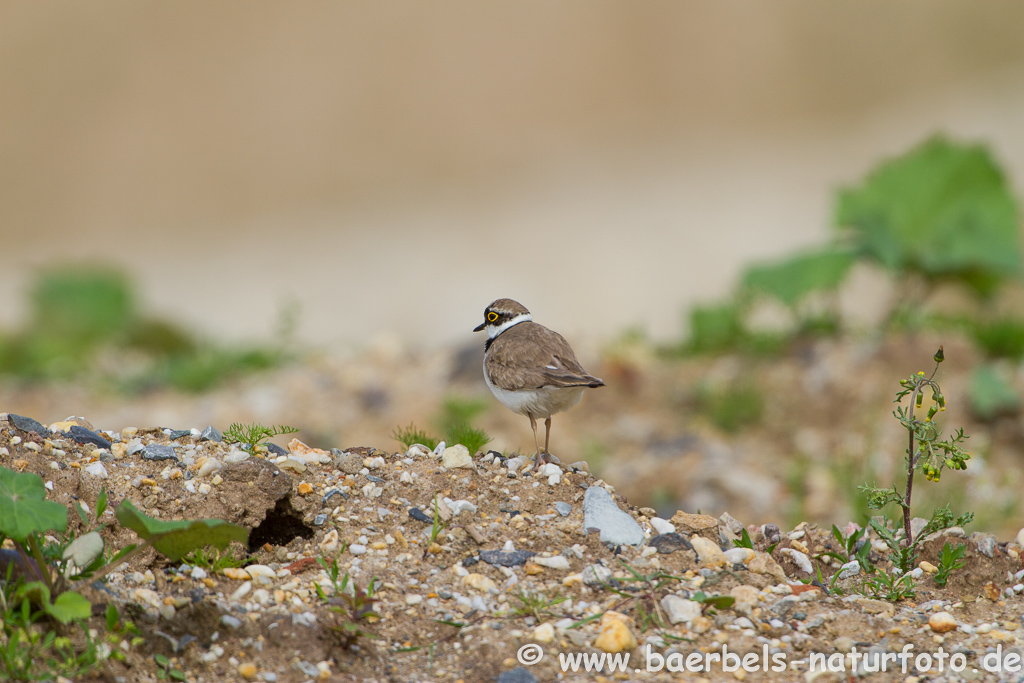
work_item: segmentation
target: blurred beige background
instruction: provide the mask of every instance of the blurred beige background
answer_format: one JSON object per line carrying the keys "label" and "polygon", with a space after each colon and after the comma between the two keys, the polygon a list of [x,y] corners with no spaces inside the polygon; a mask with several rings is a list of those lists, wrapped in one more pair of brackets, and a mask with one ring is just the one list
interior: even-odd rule
{"label": "blurred beige background", "polygon": [[858,179],[883,156],[901,152],[936,131],[989,142],[1024,195],[1024,4],[1017,2],[541,2],[490,3],[30,2],[0,4],[0,326],[14,326],[25,313],[21,296],[35,267],[85,260],[119,265],[132,273],[149,308],[224,339],[269,336],[281,306],[299,306],[299,337],[317,344],[349,345],[386,333],[424,347],[469,340],[485,305],[498,296],[517,297],[543,321],[570,335],[604,339],[639,324],[658,339],[677,336],[686,305],[726,294],[742,265],[827,238],[832,189]]}

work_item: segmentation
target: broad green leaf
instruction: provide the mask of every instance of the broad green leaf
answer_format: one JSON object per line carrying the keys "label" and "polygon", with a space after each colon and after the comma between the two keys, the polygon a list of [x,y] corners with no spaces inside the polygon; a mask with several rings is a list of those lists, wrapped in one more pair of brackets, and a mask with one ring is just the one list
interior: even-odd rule
{"label": "broad green leaf", "polygon": [[717,351],[734,347],[743,337],[744,332],[738,309],[733,305],[723,305],[719,306],[698,306],[693,308],[690,313],[690,339],[689,344],[692,351],[697,352]]}
{"label": "broad green leaf", "polygon": [[33,473],[19,473],[6,468],[0,468],[0,532],[23,545],[32,533],[54,530],[62,532],[67,528],[67,509],[62,505],[45,499],[47,491],[40,477]]}
{"label": "broad green leaf", "polygon": [[787,306],[794,306],[804,297],[813,292],[838,288],[854,261],[854,255],[850,250],[831,247],[820,251],[802,254],[781,262],[751,267],[746,272],[742,281],[742,287],[774,297]]}
{"label": "broad green leaf", "polygon": [[1019,238],[1019,206],[1009,190],[1002,171],[984,146],[957,144],[939,136],[925,142],[901,157],[887,161],[874,170],[859,187],[845,189],[839,193],[836,208],[836,222],[839,227],[852,229],[855,244],[863,253],[895,271],[916,271],[930,278],[955,277],[982,293],[990,292],[1002,277],[1019,273],[1022,265]]}
{"label": "broad green leaf", "polygon": [[247,543],[249,529],[220,520],[180,520],[166,521],[147,516],[134,507],[130,501],[124,500],[115,511],[115,516],[122,525],[133,530],[143,539],[152,543],[153,547],[171,560],[176,561],[193,550],[211,545],[223,550],[231,541]]}
{"label": "broad green leaf", "polygon": [[44,611],[62,623],[66,624],[72,621],[87,619],[91,617],[91,603],[81,595],[72,591],[61,593],[52,602],[50,592],[46,585],[40,581],[21,584],[15,594],[15,601],[27,601],[41,605]]}
{"label": "broad green leaf", "polygon": [[1016,412],[1020,406],[1020,399],[1014,389],[997,371],[992,365],[982,365],[973,370],[970,376],[968,388],[968,396],[972,410],[982,419],[991,419],[999,415]]}
{"label": "broad green leaf", "polygon": [[91,615],[91,603],[79,593],[68,591],[58,595],[52,604],[48,604],[44,608],[46,612],[65,625],[71,621],[89,619]]}

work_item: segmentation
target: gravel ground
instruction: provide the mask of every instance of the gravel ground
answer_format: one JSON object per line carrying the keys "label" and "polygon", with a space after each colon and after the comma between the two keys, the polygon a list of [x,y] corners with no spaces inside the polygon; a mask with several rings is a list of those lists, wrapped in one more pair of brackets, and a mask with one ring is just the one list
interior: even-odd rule
{"label": "gravel ground", "polygon": [[[402,453],[367,447],[319,450],[294,440],[282,451],[249,453],[203,436],[203,430],[126,428],[111,432],[80,418],[48,429],[0,414],[0,465],[41,475],[56,502],[94,507],[101,488],[107,488],[113,506],[127,498],[147,514],[165,519],[216,517],[251,528],[249,549],[234,548],[249,565],[219,574],[145,553],[88,595],[97,606],[111,601],[136,619],[145,639],[122,663],[109,662],[99,679],[118,682],[157,680],[156,654],[165,655],[193,681],[527,681],[676,680],[702,659],[711,669],[686,675],[695,680],[848,680],[854,672],[880,680],[1024,680],[1012,667],[1024,650],[1022,532],[1013,540],[955,529],[924,544],[915,597],[894,603],[851,594],[863,576],[842,579],[833,593],[806,584],[808,558],[837,547],[830,534],[804,522],[791,530],[683,511],[670,515],[629,505],[611,483],[590,475],[586,462],[550,464],[536,471],[526,458],[490,452],[473,457],[459,446],[435,453],[416,445]],[[364,635],[346,644],[343,605],[317,558],[336,564],[357,590],[375,589],[372,612],[357,622]],[[945,541],[967,544],[966,565],[940,590],[933,580],[938,551]],[[574,671],[558,657],[617,652],[632,655],[625,672],[604,659],[601,672]],[[882,673],[854,654],[910,654],[905,672],[899,659],[887,659]],[[111,523],[102,533],[115,548],[130,543],[135,535]],[[730,547],[744,528],[754,542],[754,550]],[[873,542],[874,561],[887,567],[885,547]],[[820,564],[826,587],[840,563]],[[710,653],[733,653],[746,659],[705,660]],[[448,522],[431,543],[435,514]],[[715,602],[714,595],[735,598],[731,606]]]}

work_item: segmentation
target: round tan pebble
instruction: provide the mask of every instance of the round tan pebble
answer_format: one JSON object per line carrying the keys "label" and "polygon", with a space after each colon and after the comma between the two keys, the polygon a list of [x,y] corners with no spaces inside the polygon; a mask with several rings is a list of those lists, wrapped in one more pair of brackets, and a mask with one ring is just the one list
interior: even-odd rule
{"label": "round tan pebble", "polygon": [[930,563],[926,561],[921,561],[918,566],[925,572],[930,574],[934,574],[938,571],[937,567]]}
{"label": "round tan pebble", "polygon": [[239,665],[238,672],[243,678],[250,680],[254,678],[258,672],[256,665],[252,663],[244,663]]}
{"label": "round tan pebble", "polygon": [[931,615],[928,622],[931,629],[938,633],[944,633],[956,629],[958,625],[956,620],[950,613],[943,611]]}
{"label": "round tan pebble", "polygon": [[306,482],[301,482],[298,486],[298,493],[301,495],[307,495],[313,492],[313,486]]}

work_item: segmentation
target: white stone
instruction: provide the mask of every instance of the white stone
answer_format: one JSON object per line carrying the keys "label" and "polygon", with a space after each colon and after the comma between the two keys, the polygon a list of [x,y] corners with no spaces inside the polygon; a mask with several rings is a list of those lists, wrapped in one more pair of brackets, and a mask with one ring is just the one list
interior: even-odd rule
{"label": "white stone", "polygon": [[725,565],[727,561],[723,552],[717,544],[701,536],[695,535],[691,537],[690,541],[699,558],[700,562],[719,567]]}
{"label": "white stone", "polygon": [[235,601],[239,601],[249,593],[252,589],[252,581],[245,581],[233,592],[231,596],[231,600]]}
{"label": "white stone", "polygon": [[560,555],[549,557],[533,557],[532,560],[535,564],[552,569],[563,570],[568,570],[570,566],[569,560],[565,557]]}
{"label": "white stone", "polygon": [[423,596],[418,594],[408,594],[405,598],[406,604],[411,606],[419,604],[423,602]]}
{"label": "white stone", "polygon": [[745,565],[755,557],[755,553],[752,549],[743,547],[735,547],[723,552],[729,564],[738,564]]}
{"label": "white stone", "polygon": [[363,465],[369,469],[382,469],[386,467],[386,462],[384,458],[380,456],[372,458],[365,458]]}
{"label": "white stone", "polygon": [[348,547],[349,552],[353,555],[362,555],[366,553],[367,549],[366,545],[358,544],[353,544]]}
{"label": "white stone", "polygon": [[270,585],[276,577],[275,571],[267,565],[255,564],[245,567],[245,570],[256,583],[260,585]]}
{"label": "white stone", "polygon": [[702,614],[702,604],[695,601],[688,600],[673,594],[669,594],[664,597],[661,602],[662,607],[670,621],[673,625],[681,623],[689,623]]}
{"label": "white stone", "polygon": [[221,462],[215,458],[207,457],[202,460],[196,475],[199,478],[201,478],[212,475],[221,469],[223,466]]}
{"label": "white stone", "polygon": [[651,527],[659,534],[675,533],[676,529],[675,525],[668,521],[659,517],[655,517],[650,520]]}
{"label": "white stone", "polygon": [[540,643],[548,644],[554,641],[555,635],[555,631],[553,625],[549,623],[545,623],[537,626],[534,630],[533,639]]}
{"label": "white stone", "polygon": [[84,468],[84,472],[92,476],[102,479],[108,478],[107,470],[102,462],[95,462]]}
{"label": "white stone", "polygon": [[191,578],[195,580],[201,580],[208,577],[206,570],[201,567],[195,566],[197,567],[193,567],[190,573]]}
{"label": "white stone", "polygon": [[1020,546],[1024,547],[1024,528],[1021,528],[1016,535],[1015,539],[1015,543]]}
{"label": "white stone", "polygon": [[465,500],[452,500],[449,498],[444,498],[445,505],[446,503],[451,511],[453,516],[457,516],[465,511],[473,514],[477,512],[477,506],[469,501]]}
{"label": "white stone", "polygon": [[460,443],[449,448],[444,449],[441,459],[441,465],[448,469],[473,467],[473,459],[467,448]]}
{"label": "white stone", "polygon": [[812,563],[806,554],[791,548],[783,548],[781,551],[782,554],[791,558],[801,571],[808,574],[812,574],[814,571]]}

